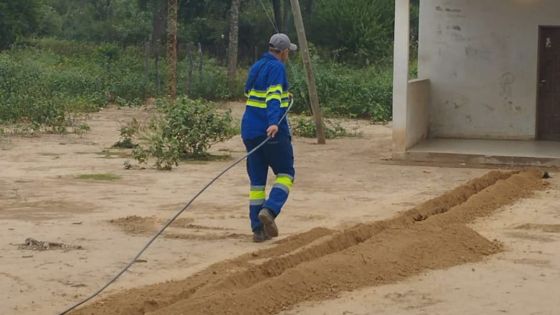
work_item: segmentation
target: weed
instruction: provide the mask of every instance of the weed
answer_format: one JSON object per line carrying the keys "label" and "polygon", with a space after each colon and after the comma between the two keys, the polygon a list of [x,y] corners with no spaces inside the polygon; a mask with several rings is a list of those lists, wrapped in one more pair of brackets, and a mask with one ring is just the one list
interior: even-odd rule
{"label": "weed", "polygon": [[212,144],[231,138],[236,132],[230,112],[220,113],[209,103],[199,100],[192,100],[185,98],[180,98],[174,104],[161,99],[157,103],[160,114],[152,120],[146,136],[146,145],[136,147],[133,152],[134,158],[140,163],[147,163],[151,158],[155,158],[155,165],[157,169],[170,170],[173,166],[177,166],[179,161],[186,158],[199,159],[204,159],[208,157],[207,151]]}
{"label": "weed", "polygon": [[[294,135],[308,138],[312,138],[316,137],[316,128],[315,123],[313,119],[309,117],[298,117],[292,121],[292,130]],[[325,126],[325,135],[327,139],[331,139],[343,137],[350,137],[360,135],[356,132],[350,132],[339,123],[329,119],[324,120]]]}
{"label": "weed", "polygon": [[77,179],[84,180],[105,181],[113,181],[121,179],[121,176],[109,173],[98,173],[94,174],[82,174],[77,176]]}
{"label": "weed", "polygon": [[112,146],[115,148],[134,148],[138,146],[138,145],[134,143],[134,137],[139,132],[140,124],[136,118],[133,118],[132,120],[120,129],[120,139]]}

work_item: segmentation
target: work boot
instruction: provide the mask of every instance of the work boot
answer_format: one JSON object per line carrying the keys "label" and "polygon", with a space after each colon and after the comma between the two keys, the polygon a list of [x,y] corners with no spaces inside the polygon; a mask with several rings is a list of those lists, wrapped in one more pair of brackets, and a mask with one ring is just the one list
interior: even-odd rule
{"label": "work boot", "polygon": [[277,237],[278,235],[278,229],[275,223],[275,218],[270,210],[266,208],[263,208],[259,213],[258,218],[259,216],[259,219],[263,225],[264,232],[269,236],[272,237]]}
{"label": "work boot", "polygon": [[260,229],[253,232],[253,241],[256,243],[260,243],[270,239],[270,237],[265,233],[264,229]]}

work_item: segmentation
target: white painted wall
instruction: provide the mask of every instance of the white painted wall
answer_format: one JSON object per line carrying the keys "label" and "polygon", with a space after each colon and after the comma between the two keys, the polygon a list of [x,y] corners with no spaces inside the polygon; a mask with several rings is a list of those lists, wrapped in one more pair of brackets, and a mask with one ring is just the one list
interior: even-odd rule
{"label": "white painted wall", "polygon": [[410,21],[410,0],[395,0],[395,7],[394,57],[393,82],[393,154],[399,154],[404,153],[407,148],[407,122],[409,115],[407,111],[408,107],[408,79],[409,73]]}
{"label": "white painted wall", "polygon": [[408,83],[407,108],[406,137],[406,149],[412,148],[414,146],[427,138],[429,133],[429,117],[430,95],[430,82],[427,78],[423,80],[413,80]]}
{"label": "white painted wall", "polygon": [[516,139],[534,139],[536,133],[538,42],[539,25],[560,25],[560,0],[420,0],[419,77],[431,79],[430,137]]}

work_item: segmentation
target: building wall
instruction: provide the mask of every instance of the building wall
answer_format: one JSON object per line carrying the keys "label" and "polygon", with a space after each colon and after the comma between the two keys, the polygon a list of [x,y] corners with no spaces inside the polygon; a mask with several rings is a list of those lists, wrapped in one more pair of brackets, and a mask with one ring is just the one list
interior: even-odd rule
{"label": "building wall", "polygon": [[409,149],[428,137],[429,129],[429,117],[430,95],[430,81],[427,79],[423,80],[413,80],[408,83],[407,96],[407,112],[406,135],[406,145],[405,149]]}
{"label": "building wall", "polygon": [[535,139],[536,132],[538,44],[539,25],[560,25],[560,0],[420,0],[419,77],[431,80],[430,137],[445,137],[493,139]]}

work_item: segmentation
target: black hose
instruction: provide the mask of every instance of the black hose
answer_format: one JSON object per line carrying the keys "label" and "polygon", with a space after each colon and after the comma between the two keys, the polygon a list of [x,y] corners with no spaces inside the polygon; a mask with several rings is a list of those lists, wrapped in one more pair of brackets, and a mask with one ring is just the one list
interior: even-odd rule
{"label": "black hose", "polygon": [[[195,195],[189,202],[170,219],[162,227],[146,244],[130,262],[117,274],[107,283],[95,292],[93,294],[63,311],[58,315],[64,315],[94,298],[102,292],[124,274],[138,259],[161,234],[185,211],[190,207],[193,202],[222,176],[234,167],[254,153],[268,142],[272,138],[269,136],[256,147],[245,155],[234,162],[216,176]],[[293,105],[293,99],[290,97],[290,103],[285,113],[281,118],[278,125],[286,118]]]}

